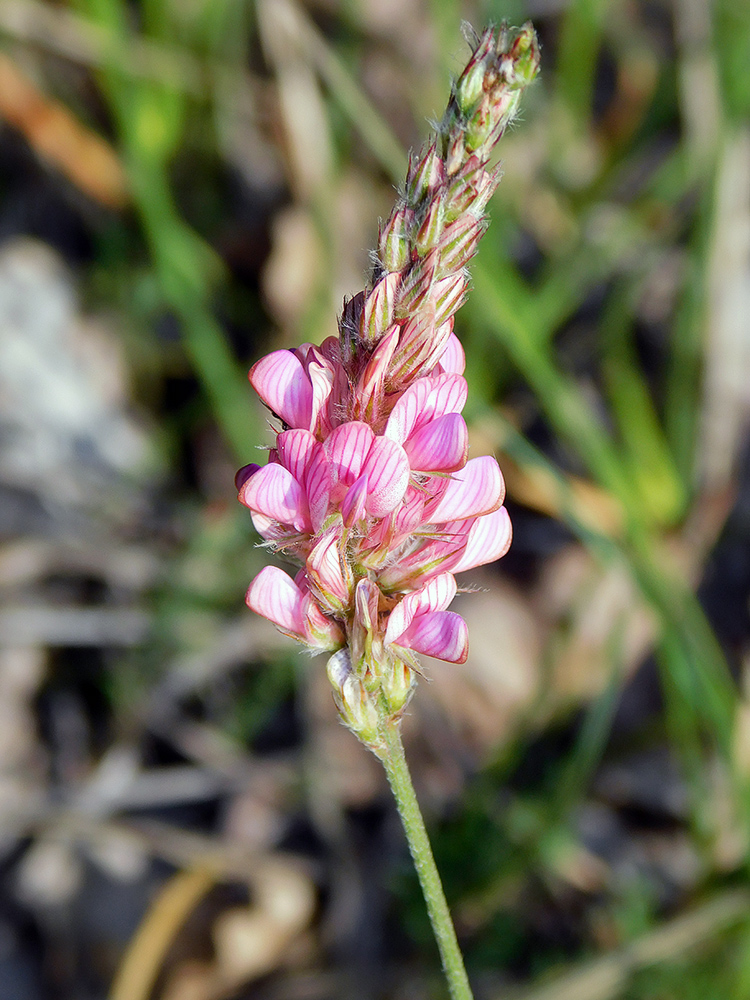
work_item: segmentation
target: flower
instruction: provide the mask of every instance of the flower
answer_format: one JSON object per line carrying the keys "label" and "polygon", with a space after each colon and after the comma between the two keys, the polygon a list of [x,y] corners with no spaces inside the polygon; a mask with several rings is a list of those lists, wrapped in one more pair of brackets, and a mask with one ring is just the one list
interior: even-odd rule
{"label": "flower", "polygon": [[337,338],[271,353],[253,365],[249,378],[260,398],[281,424],[266,465],[247,465],[236,475],[240,501],[250,509],[255,526],[267,544],[302,566],[294,579],[276,566],[266,566],[248,588],[247,605],[312,650],[334,651],[327,670],[342,719],[375,750],[383,712],[396,719],[412,696],[419,653],[462,664],[468,656],[468,629],[461,616],[448,609],[458,589],[454,575],[497,559],[506,552],[512,537],[500,468],[493,457],[469,458],[468,432],[462,413],[467,397],[464,350],[454,332],[454,315],[468,293],[468,267],[485,227],[484,212],[501,174],[489,162],[494,147],[516,110],[521,91],[537,72],[538,53],[533,32],[528,26],[516,32],[485,30],[457,83],[435,138],[410,159],[405,185],[390,217],[381,225],[371,285],[344,303]]}

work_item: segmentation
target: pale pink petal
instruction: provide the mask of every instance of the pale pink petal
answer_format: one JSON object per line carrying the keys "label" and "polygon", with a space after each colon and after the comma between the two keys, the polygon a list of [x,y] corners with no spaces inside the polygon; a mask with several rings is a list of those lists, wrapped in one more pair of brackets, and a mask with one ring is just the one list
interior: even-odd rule
{"label": "pale pink petal", "polygon": [[325,445],[331,469],[332,487],[340,482],[347,486],[351,485],[360,475],[374,439],[374,433],[368,425],[359,421],[349,421],[336,428],[327,439]]}
{"label": "pale pink petal", "polygon": [[457,590],[456,581],[451,573],[444,572],[432,580],[418,591],[409,596],[415,600],[416,614],[420,615],[430,612],[446,610],[454,598]]}
{"label": "pale pink petal", "polygon": [[489,456],[483,456],[469,461],[464,468],[451,476],[439,498],[426,506],[425,517],[432,523],[465,519],[489,513],[497,509],[502,503],[504,495],[504,484],[499,467],[495,459]]}
{"label": "pale pink petal", "polygon": [[349,527],[363,519],[366,513],[366,503],[369,486],[368,475],[362,474],[349,489],[341,504],[341,512],[345,525]]}
{"label": "pale pink petal", "polygon": [[284,631],[302,639],[305,634],[305,626],[303,612],[303,595],[293,580],[279,568],[274,566],[265,566],[252,582],[246,596],[246,603],[255,612],[271,621]]}
{"label": "pale pink petal", "polygon": [[465,380],[460,375],[442,374],[437,376],[426,376],[415,380],[397,401],[386,424],[385,435],[403,444],[409,436],[433,420],[450,413],[460,413],[466,401],[468,388]]}
{"label": "pale pink petal", "polygon": [[464,663],[468,655],[468,629],[462,617],[455,612],[440,611],[429,614],[418,616],[400,637],[396,644],[433,657],[455,663]]}
{"label": "pale pink petal", "polygon": [[413,433],[404,445],[411,469],[416,472],[452,472],[464,467],[468,452],[468,432],[464,419],[457,413],[450,413],[432,421]]}
{"label": "pale pink petal", "polygon": [[274,541],[288,534],[289,529],[284,529],[276,520],[256,511],[251,511],[251,519],[256,531],[267,541]]}
{"label": "pale pink petal", "polygon": [[389,615],[384,638],[385,644],[395,643],[412,622],[418,610],[419,602],[417,595],[413,593],[405,596],[392,610]]}
{"label": "pale pink petal", "polygon": [[439,365],[443,372],[450,373],[463,374],[465,370],[466,364],[465,352],[460,341],[453,332],[449,338],[444,351],[439,360]]}
{"label": "pale pink petal", "polygon": [[500,558],[508,551],[512,538],[512,527],[507,510],[504,506],[497,510],[475,520],[469,531],[465,548],[459,559],[451,567],[451,573],[461,572],[490,563]]}
{"label": "pale pink petal", "polygon": [[400,327],[394,325],[378,343],[359,380],[358,397],[363,404],[360,409],[360,413],[364,413],[364,407],[380,390],[398,342],[400,333]]}
{"label": "pale pink petal", "polygon": [[310,429],[314,430],[318,422],[319,417],[332,392],[333,384],[333,372],[327,365],[321,364],[316,361],[310,361],[307,368],[307,372],[312,388],[312,396]]}
{"label": "pale pink petal", "polygon": [[388,419],[384,433],[385,436],[402,444],[412,432],[417,420],[422,412],[432,389],[432,381],[428,378],[422,378],[414,381],[401,395],[397,401]]}
{"label": "pale pink petal", "polygon": [[300,358],[292,351],[283,350],[273,352],[263,358],[254,365],[249,374],[251,383],[263,402],[290,427],[310,429],[313,399],[313,390]]}
{"label": "pale pink petal", "polygon": [[303,478],[302,484],[306,493],[311,522],[314,531],[318,531],[322,525],[328,512],[330,492],[330,469],[328,459],[324,447],[317,441],[315,446],[311,453],[308,465]]}
{"label": "pale pink petal", "polygon": [[298,483],[303,484],[306,471],[314,450],[321,447],[314,436],[309,430],[301,429],[295,429],[282,432],[277,436],[276,447],[279,461],[294,477]]}
{"label": "pale pink petal", "polygon": [[341,537],[341,522],[338,521],[338,530],[329,530],[316,544],[307,558],[306,565],[308,576],[323,597],[332,608],[341,609],[349,604],[349,589],[343,575],[339,548]]}
{"label": "pale pink petal", "polygon": [[306,500],[299,484],[289,471],[279,464],[270,464],[261,468],[246,481],[239,495],[240,501],[252,510],[285,524],[291,524],[299,531],[309,531],[311,527]]}
{"label": "pale pink petal", "polygon": [[395,511],[393,524],[394,532],[398,535],[411,533],[424,522],[423,514],[425,502],[424,496],[421,491],[410,485],[407,490],[402,503]]}
{"label": "pale pink petal", "polygon": [[368,478],[369,484],[366,507],[369,513],[376,517],[382,517],[394,510],[404,497],[409,481],[410,470],[408,458],[403,448],[393,440],[380,436],[373,441],[363,468]]}

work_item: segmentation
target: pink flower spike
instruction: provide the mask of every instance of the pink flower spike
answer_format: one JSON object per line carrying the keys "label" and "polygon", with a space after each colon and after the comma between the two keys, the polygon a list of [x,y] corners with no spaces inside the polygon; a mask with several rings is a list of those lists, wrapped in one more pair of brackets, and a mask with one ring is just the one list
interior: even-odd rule
{"label": "pink flower spike", "polygon": [[463,618],[455,612],[441,611],[417,617],[394,645],[412,649],[416,652],[454,663],[464,663],[468,656],[468,628]]}
{"label": "pink flower spike", "polygon": [[464,373],[466,365],[465,353],[460,341],[455,333],[451,333],[444,351],[440,358],[438,367],[445,373],[455,373],[461,375]]}
{"label": "pink flower spike", "polygon": [[305,596],[294,581],[280,568],[273,566],[265,566],[251,584],[246,596],[246,602],[250,609],[269,620],[282,630],[301,640],[305,640],[305,629],[303,609],[303,600]]}
{"label": "pink flower spike", "polygon": [[512,538],[512,525],[506,508],[502,505],[499,509],[475,520],[469,531],[465,548],[457,562],[451,565],[451,573],[463,572],[492,562],[502,557],[509,549]]}
{"label": "pink flower spike", "polygon": [[293,525],[297,531],[311,531],[311,526],[307,505],[302,489],[290,472],[281,465],[273,463],[262,467],[246,481],[239,495],[240,501],[250,509],[285,524]]}
{"label": "pink flower spike", "polygon": [[469,461],[463,469],[455,473],[447,482],[445,488],[435,503],[427,505],[425,516],[432,523],[461,520],[490,513],[501,506],[504,496],[504,482],[498,465],[495,459],[489,456],[483,456]]}
{"label": "pink flower spike", "polygon": [[419,472],[452,472],[460,469],[465,465],[468,453],[468,430],[462,417],[456,413],[449,413],[425,425],[410,437],[404,446],[412,471]]}
{"label": "pink flower spike", "polygon": [[367,475],[369,488],[366,500],[366,510],[375,517],[383,517],[395,509],[404,497],[409,482],[410,470],[408,458],[403,448],[395,442],[385,437],[379,436],[373,441],[362,471]]}
{"label": "pink flower spike", "polygon": [[313,392],[311,383],[302,363],[295,352],[287,350],[279,350],[271,353],[257,362],[250,371],[249,378],[251,383],[263,402],[290,427],[310,429],[312,420]]}

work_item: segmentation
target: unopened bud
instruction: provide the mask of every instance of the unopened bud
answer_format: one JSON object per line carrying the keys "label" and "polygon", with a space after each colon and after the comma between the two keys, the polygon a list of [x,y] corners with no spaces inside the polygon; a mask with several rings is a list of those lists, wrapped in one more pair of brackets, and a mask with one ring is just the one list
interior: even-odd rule
{"label": "unopened bud", "polygon": [[333,689],[333,695],[340,715],[343,721],[362,742],[371,747],[379,743],[379,714],[374,697],[367,691],[362,683],[352,672],[350,655],[348,649],[344,648],[333,655],[329,660],[327,666],[327,673]]}
{"label": "unopened bud", "polygon": [[443,183],[445,171],[443,162],[437,150],[437,144],[433,142],[421,158],[410,158],[410,165],[406,183],[406,198],[410,205],[417,206],[423,198],[436,190]]}
{"label": "unopened bud", "polygon": [[382,690],[387,702],[389,710],[395,715],[400,714],[409,702],[416,686],[416,680],[412,669],[400,660],[394,658],[391,670],[387,672],[387,676],[383,679]]}
{"label": "unopened bud", "polygon": [[403,271],[410,259],[409,234],[414,214],[412,210],[404,208],[399,208],[394,211],[381,231],[379,240],[380,258],[386,272]]}
{"label": "unopened bud", "polygon": [[444,199],[436,196],[430,201],[424,218],[415,237],[415,241],[420,257],[437,244],[443,229],[445,212]]}
{"label": "unopened bud", "polygon": [[378,343],[391,325],[393,318],[396,294],[401,280],[401,275],[397,270],[383,276],[367,296],[361,318],[361,337],[364,344],[371,347]]}

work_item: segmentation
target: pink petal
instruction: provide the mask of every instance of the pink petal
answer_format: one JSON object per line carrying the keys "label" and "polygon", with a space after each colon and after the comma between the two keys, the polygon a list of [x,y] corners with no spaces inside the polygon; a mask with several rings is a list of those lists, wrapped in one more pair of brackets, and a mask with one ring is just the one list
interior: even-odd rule
{"label": "pink petal", "polygon": [[412,650],[450,662],[464,663],[468,655],[468,628],[462,617],[455,612],[438,611],[430,614],[418,616],[400,637],[396,644]]}
{"label": "pink petal", "polygon": [[399,399],[393,409],[386,426],[385,435],[401,443],[415,432],[434,420],[449,413],[460,413],[466,401],[468,388],[465,380],[460,375],[444,374],[436,376],[426,376],[415,380]]}
{"label": "pink petal", "polygon": [[367,424],[357,421],[349,421],[336,428],[330,435],[325,443],[331,470],[332,486],[340,482],[347,486],[351,485],[360,475],[374,439],[374,432]]}
{"label": "pink petal", "polygon": [[389,616],[385,636],[385,643],[407,644],[401,641],[401,637],[415,619],[421,616],[444,610],[449,606],[456,593],[456,581],[450,573],[442,573],[419,590],[406,595],[393,609]]}
{"label": "pink petal", "polygon": [[465,370],[466,364],[465,353],[460,341],[456,335],[452,332],[445,349],[439,360],[439,365],[443,372],[462,375]]}
{"label": "pink petal", "polygon": [[265,566],[251,584],[246,596],[246,603],[253,611],[266,618],[285,631],[299,638],[304,638],[303,595],[293,580],[279,568],[274,566]]}
{"label": "pink petal", "polygon": [[[378,343],[359,380],[358,396],[365,405],[380,391],[394,352],[398,344],[400,332],[400,327],[394,325]],[[362,414],[364,409],[359,409]]]}
{"label": "pink petal", "polygon": [[436,577],[418,591],[409,596],[415,599],[417,614],[422,614],[437,611],[443,611],[449,606],[456,594],[457,588],[455,579],[451,573],[445,572]]}
{"label": "pink petal", "polygon": [[314,531],[318,531],[322,525],[327,515],[330,495],[330,469],[324,447],[317,441],[312,451],[308,465],[303,478],[302,484],[306,493],[311,522]]}
{"label": "pink petal", "polygon": [[367,474],[369,485],[366,507],[369,513],[376,517],[382,517],[394,510],[404,497],[409,482],[410,470],[408,458],[403,448],[396,442],[380,435],[373,442],[364,465],[363,472]]}
{"label": "pink petal", "polygon": [[393,608],[388,617],[384,641],[388,644],[396,642],[412,622],[417,612],[418,600],[415,594],[408,594]]}
{"label": "pink petal", "polygon": [[507,552],[512,539],[512,525],[506,508],[502,506],[497,510],[475,520],[469,531],[466,546],[459,559],[451,567],[451,573],[461,572],[496,561]]}
{"label": "pink petal", "polygon": [[327,366],[312,360],[308,365],[307,372],[312,388],[311,418],[310,425],[311,430],[315,429],[322,410],[331,394],[333,386],[333,372]]}
{"label": "pink petal", "polygon": [[468,452],[468,432],[464,419],[457,413],[448,413],[417,430],[406,442],[404,446],[412,471],[425,472],[452,472],[464,467]]}
{"label": "pink petal", "polygon": [[504,495],[504,482],[498,465],[495,459],[489,456],[483,456],[469,461],[463,469],[455,473],[447,482],[444,490],[437,501],[427,505],[425,516],[432,523],[465,519],[489,513],[497,509],[502,503]]}
{"label": "pink petal", "polygon": [[240,501],[252,510],[286,524],[291,524],[299,531],[310,531],[311,527],[307,505],[302,489],[290,472],[281,465],[273,463],[263,467],[248,479],[241,491],[239,497]]}
{"label": "pink petal", "polygon": [[422,378],[414,381],[398,399],[388,419],[384,433],[388,437],[402,444],[408,438],[424,408],[432,387],[431,378]]}
{"label": "pink petal", "polygon": [[345,524],[348,528],[365,517],[366,510],[366,504],[369,487],[368,476],[364,474],[358,478],[348,491],[341,504],[341,513]]}
{"label": "pink petal", "polygon": [[310,429],[313,403],[313,391],[310,381],[299,357],[292,351],[282,350],[273,352],[260,360],[254,365],[249,374],[251,383],[263,402],[290,427]]}
{"label": "pink petal", "polygon": [[341,522],[338,521],[338,530],[329,530],[315,545],[307,559],[306,564],[308,575],[331,606],[340,609],[347,606],[349,602],[349,589],[343,576],[340,556]]}
{"label": "pink petal", "polygon": [[397,535],[410,533],[420,526],[424,521],[423,513],[425,502],[422,492],[410,485],[407,490],[402,503],[395,511],[393,525],[394,531]]}
{"label": "pink petal", "polygon": [[306,470],[315,449],[321,447],[315,437],[310,431],[303,429],[295,429],[282,432],[277,436],[276,449],[280,463],[294,476],[298,483],[303,484]]}

